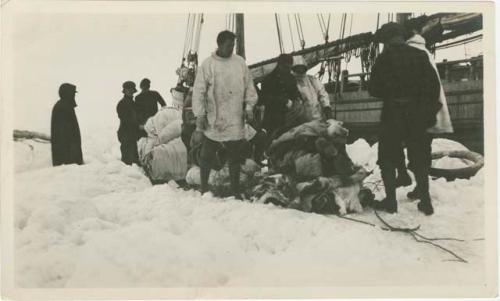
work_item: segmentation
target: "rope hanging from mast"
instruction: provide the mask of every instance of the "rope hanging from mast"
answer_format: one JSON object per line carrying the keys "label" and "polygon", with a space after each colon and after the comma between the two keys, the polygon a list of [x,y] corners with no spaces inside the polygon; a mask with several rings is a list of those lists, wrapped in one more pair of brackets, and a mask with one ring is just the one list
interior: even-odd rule
{"label": "rope hanging from mast", "polygon": [[275,19],[277,31],[279,47],[280,47],[280,53],[283,53],[284,49],[283,48],[283,43],[281,31],[279,19],[279,16],[276,12],[275,14]]}
{"label": "rope hanging from mast", "polygon": [[[359,53],[356,52],[356,50],[352,51],[353,50],[349,51],[348,51],[345,56],[346,66],[346,70],[347,68],[349,63],[352,55],[354,51],[356,57],[359,56]],[[351,12],[350,17],[350,22],[349,37],[350,37],[352,33],[353,15]],[[344,34],[343,37],[344,39]]]}
{"label": "rope hanging from mast", "polygon": [[290,16],[291,15],[287,14],[287,18],[288,22],[289,30],[291,41],[293,51],[295,52],[295,44],[293,34],[290,18]]}
{"label": "rope hanging from mast", "polygon": [[182,56],[181,65],[185,58],[188,50],[188,42],[189,30],[190,26],[191,14],[188,14],[188,18],[186,28],[186,32],[185,36],[184,45]]}
{"label": "rope hanging from mast", "polygon": [[299,14],[295,14],[295,21],[297,29],[299,39],[301,47],[303,50],[305,47],[305,40],[302,27],[301,18]]}
{"label": "rope hanging from mast", "polygon": [[236,14],[232,13],[228,13],[230,14],[226,14],[226,24],[225,29],[231,31],[231,32],[235,32],[235,23],[236,25],[235,17],[236,19]]}
{"label": "rope hanging from mast", "polygon": [[204,22],[204,18],[203,14],[188,14],[188,17],[182,59],[180,67],[175,71],[179,77],[176,89],[185,89],[184,83],[189,87],[193,85],[197,67],[198,65],[198,52],[200,43],[202,26]]}
{"label": "rope hanging from mast", "polygon": [[[317,14],[317,17],[320,27],[326,45],[328,43],[329,37],[329,31],[330,25],[331,15],[329,12],[328,16],[328,20],[329,21],[325,22],[325,17],[324,19],[323,14]],[[330,63],[327,59],[321,63],[320,68],[316,76],[321,80],[322,80],[326,70]],[[328,68],[329,74],[329,82],[331,78],[331,74],[330,72],[331,68]],[[323,51],[323,55],[327,54],[326,53],[326,46]]]}
{"label": "rope hanging from mast", "polygon": [[328,17],[328,21],[325,21],[323,14],[317,14],[317,18],[322,32],[323,37],[326,43],[329,39],[329,31],[331,15],[329,12]]}

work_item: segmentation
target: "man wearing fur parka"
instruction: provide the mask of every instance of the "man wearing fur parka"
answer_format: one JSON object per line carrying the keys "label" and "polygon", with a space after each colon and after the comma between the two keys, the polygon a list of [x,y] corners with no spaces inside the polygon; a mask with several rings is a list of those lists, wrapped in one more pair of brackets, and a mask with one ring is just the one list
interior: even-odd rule
{"label": "man wearing fur parka", "polygon": [[431,164],[431,146],[432,138],[426,130],[436,124],[436,114],[442,106],[439,101],[440,85],[438,77],[428,58],[427,53],[414,47],[408,46],[405,42],[405,31],[402,25],[395,23],[387,23],[376,34],[376,39],[384,44],[384,49],[377,59],[371,73],[369,91],[371,95],[382,99],[384,103],[381,116],[378,155],[378,163],[380,167],[387,197],[379,203],[378,207],[392,213],[397,212],[396,187],[396,169],[400,163],[400,150],[403,143],[407,146],[410,164],[416,179],[420,201],[417,208],[427,215],[433,214],[434,210],[432,204],[429,191],[429,172]]}
{"label": "man wearing fur parka", "polygon": [[246,122],[253,122],[253,108],[257,102],[257,93],[249,70],[243,58],[233,53],[235,42],[235,34],[229,31],[222,31],[217,38],[217,50],[203,62],[198,71],[193,89],[192,106],[193,112],[196,117],[196,130],[193,135],[195,140],[202,140],[200,169],[201,187],[202,192],[208,191],[208,181],[212,163],[221,149],[228,154],[227,160],[229,165],[231,188],[234,196],[240,198],[239,178],[241,166],[243,159],[241,150],[244,145],[245,132],[244,127],[246,118]]}

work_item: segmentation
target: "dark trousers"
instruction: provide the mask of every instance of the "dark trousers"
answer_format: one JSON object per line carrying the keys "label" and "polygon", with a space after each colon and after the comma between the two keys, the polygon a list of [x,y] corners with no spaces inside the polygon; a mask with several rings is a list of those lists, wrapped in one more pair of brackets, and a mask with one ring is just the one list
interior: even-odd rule
{"label": "dark trousers", "polygon": [[378,163],[381,168],[385,167],[390,168],[397,168],[404,164],[404,155],[403,148],[405,144],[408,152],[409,165],[411,170],[422,169],[429,170],[432,162],[431,155],[431,150],[432,136],[426,132],[425,127],[420,125],[412,120],[409,107],[395,105],[388,108],[384,107],[379,136]]}
{"label": "dark trousers", "polygon": [[243,162],[244,158],[243,154],[244,140],[228,141],[220,142],[214,141],[206,137],[204,137],[201,149],[200,158],[200,171],[201,189],[202,193],[209,190],[208,181],[211,169],[217,169],[222,168],[222,165],[227,161],[229,168],[230,181],[232,193],[234,196],[238,196],[240,192],[239,185],[239,181],[241,166]]}
{"label": "dark trousers", "polygon": [[259,164],[263,161],[264,153],[270,143],[269,138],[266,132],[262,130],[259,130],[253,138],[249,141],[251,145],[252,150],[253,148],[252,156],[255,162]]}
{"label": "dark trousers", "polygon": [[404,158],[403,145],[406,145],[407,149],[410,169],[415,173],[417,184],[417,189],[422,199],[430,202],[428,176],[432,160],[431,155],[431,150],[432,136],[426,132],[426,128],[421,121],[415,119],[412,106],[407,104],[384,104],[381,120],[378,154],[378,163],[381,169],[386,193],[388,199],[395,200],[395,191],[396,187],[395,170],[401,167]]}
{"label": "dark trousers", "polygon": [[191,139],[192,135],[196,128],[196,125],[192,124],[182,124],[181,131],[181,139],[186,148],[188,156],[188,166],[192,164],[191,151],[192,147],[191,143]]}
{"label": "dark trousers", "polygon": [[121,159],[125,164],[130,165],[133,163],[135,163],[140,166],[139,162],[138,153],[137,142],[132,140],[133,141],[123,141],[120,146],[121,154]]}

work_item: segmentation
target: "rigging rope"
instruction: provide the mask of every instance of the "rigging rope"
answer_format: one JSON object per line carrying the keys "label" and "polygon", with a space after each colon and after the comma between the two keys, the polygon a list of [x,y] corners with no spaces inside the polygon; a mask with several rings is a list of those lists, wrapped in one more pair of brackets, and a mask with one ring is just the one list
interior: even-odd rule
{"label": "rigging rope", "polygon": [[327,32],[327,36],[326,38],[328,41],[329,37],[329,32],[331,17],[331,13],[329,13],[328,18],[326,32]]}
{"label": "rigging rope", "polygon": [[201,36],[201,32],[202,26],[204,22],[204,14],[188,14],[187,24],[182,57],[181,64],[179,68],[176,71],[179,77],[178,81],[178,85],[182,85],[186,84],[191,86],[194,81],[194,78],[198,63],[198,52],[200,44]]}
{"label": "rigging rope", "polygon": [[290,18],[290,16],[291,15],[287,14],[287,18],[288,22],[290,35],[292,47],[292,48],[295,53],[295,44],[293,34]]}
{"label": "rigging rope", "polygon": [[325,32],[324,23],[323,25],[322,21],[320,17],[320,14],[317,14],[317,18],[320,26],[320,28],[322,32],[323,38],[325,38]]}
{"label": "rigging rope", "polygon": [[303,50],[305,47],[305,41],[302,26],[301,19],[299,14],[295,14],[295,18],[297,29],[298,34],[301,47]]}
{"label": "rigging rope", "polygon": [[188,52],[192,49],[192,45],[193,41],[194,31],[196,15],[194,13],[193,16],[189,25],[189,29],[188,44]]}
{"label": "rigging rope", "polygon": [[[359,52],[357,55],[356,53],[356,49],[353,51],[353,50],[349,50],[346,54],[345,56],[346,66],[346,70],[348,66],[348,64],[350,61],[352,54],[354,51],[355,56],[359,56]],[[350,37],[352,33],[353,15],[351,12],[350,25],[349,36],[347,37]]]}
{"label": "rigging rope", "polygon": [[279,17],[277,13],[275,15],[276,28],[277,28],[278,41],[280,49],[280,53],[283,53],[283,44],[282,40],[281,31],[279,24],[279,20],[278,22]]}
{"label": "rigging rope", "polygon": [[452,42],[445,44],[439,45],[434,48],[435,50],[440,49],[445,49],[453,47],[462,44],[466,45],[465,44],[474,42],[479,40],[482,39],[482,34],[481,34],[474,36],[470,37],[457,41]]}
{"label": "rigging rope", "polygon": [[184,47],[182,57],[182,62],[186,56],[187,51],[188,47],[188,35],[191,16],[191,14],[188,14],[188,19],[186,29],[185,39],[184,43]]}
{"label": "rigging rope", "polygon": [[235,19],[234,21],[235,15],[236,14],[231,13],[229,14],[228,15],[228,24],[227,29],[232,32],[234,32],[234,27]]}
{"label": "rigging rope", "polygon": [[203,14],[199,14],[199,21],[197,25],[197,28],[195,42],[194,52],[197,53],[199,49],[199,47],[201,36],[201,29],[204,22],[204,18]]}
{"label": "rigging rope", "polygon": [[330,24],[331,14],[328,14],[328,21],[326,22],[324,18],[323,14],[317,14],[317,18],[322,32],[323,37],[326,43],[329,39],[329,30]]}

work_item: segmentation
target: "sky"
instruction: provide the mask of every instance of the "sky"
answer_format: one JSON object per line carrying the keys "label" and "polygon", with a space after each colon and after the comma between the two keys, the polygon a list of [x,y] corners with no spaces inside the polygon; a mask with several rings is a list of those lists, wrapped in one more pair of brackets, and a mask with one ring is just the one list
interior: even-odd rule
{"label": "sky", "polygon": [[[98,131],[103,127],[118,126],[116,105],[121,98],[121,84],[130,79],[138,84],[144,76],[152,80],[151,88],[160,92],[169,103],[171,97],[169,91],[177,82],[175,71],[180,64],[184,45],[188,15],[177,13],[93,13],[29,12],[16,15],[11,32],[12,36],[15,113],[14,128],[32,130],[48,133],[50,129],[50,116],[52,107],[58,99],[57,89],[61,83],[68,82],[77,85],[77,114],[82,132]],[[279,51],[274,13],[256,14],[245,14],[245,37],[246,57],[248,65],[277,56]],[[202,60],[215,50],[217,32],[226,29],[226,14],[205,14],[200,41],[199,55]],[[377,13],[348,14],[345,35],[374,31],[376,27]],[[307,48],[324,42],[316,14],[300,14]],[[481,41],[438,52],[436,61],[446,58],[450,60],[479,55],[481,51]],[[331,13],[330,41],[339,37],[341,13]],[[293,51],[286,14],[281,14],[285,51]],[[360,72],[360,62],[353,59],[348,66],[350,73]],[[380,15],[380,25],[387,22],[387,12]],[[295,49],[298,49],[296,30],[294,30]]]}

